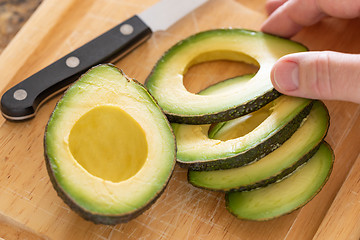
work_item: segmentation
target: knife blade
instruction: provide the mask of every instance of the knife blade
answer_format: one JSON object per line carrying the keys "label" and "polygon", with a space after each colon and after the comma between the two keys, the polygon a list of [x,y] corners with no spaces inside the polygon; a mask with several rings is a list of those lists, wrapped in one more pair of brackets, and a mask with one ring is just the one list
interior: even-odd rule
{"label": "knife blade", "polygon": [[161,0],[153,6],[121,23],[94,39],[24,80],[11,88],[2,95],[0,108],[2,115],[9,120],[16,121],[25,120],[34,117],[42,103],[58,93],[63,91],[83,73],[92,66],[108,61],[116,61],[150,38],[153,32],[165,30],[187,14],[206,2],[208,0]]}

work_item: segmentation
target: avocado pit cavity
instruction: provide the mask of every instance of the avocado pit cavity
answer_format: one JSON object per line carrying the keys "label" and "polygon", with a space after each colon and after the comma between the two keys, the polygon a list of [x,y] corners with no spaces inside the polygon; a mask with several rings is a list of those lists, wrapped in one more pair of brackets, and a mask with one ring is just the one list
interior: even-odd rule
{"label": "avocado pit cavity", "polygon": [[72,155],[79,164],[91,174],[97,177],[114,182],[119,182],[130,178],[136,174],[142,167],[147,157],[148,149],[145,133],[140,125],[127,113],[118,107],[110,106],[105,105],[93,108],[79,119],[73,127],[69,136],[69,148]]}
{"label": "avocado pit cavity", "polygon": [[[252,77],[258,72],[260,64],[253,58],[240,52],[228,51],[223,51],[219,50],[219,51],[206,52],[195,57],[185,68],[183,82],[185,87],[189,92],[196,93],[208,86],[224,80],[247,74],[253,74]],[[241,84],[246,84],[252,78],[248,78]],[[240,84],[236,86],[240,88]]]}

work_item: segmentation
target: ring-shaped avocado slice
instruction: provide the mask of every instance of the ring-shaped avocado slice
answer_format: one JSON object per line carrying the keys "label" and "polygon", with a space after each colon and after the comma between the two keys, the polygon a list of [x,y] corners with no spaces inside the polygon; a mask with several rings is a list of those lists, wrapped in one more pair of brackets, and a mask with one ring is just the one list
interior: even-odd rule
{"label": "ring-shaped avocado slice", "polygon": [[[283,95],[257,111],[233,120],[242,122],[238,127],[246,130],[244,135],[236,138],[227,140],[211,139],[209,135],[210,124],[202,125],[193,125],[173,123],[172,125],[177,142],[177,162],[183,167],[196,171],[204,171],[235,168],[243,166],[256,161],[262,158],[276,149],[288,139],[289,139],[298,128],[309,113],[314,101],[307,99],[287,96]],[[224,85],[220,83],[213,86],[212,94],[223,91]],[[231,80],[230,85],[235,85],[239,82]],[[239,81],[244,80],[239,77]],[[232,88],[228,84],[227,88]],[[254,122],[259,124],[254,126]]]}
{"label": "ring-shaped avocado slice", "polygon": [[[217,29],[198,33],[183,40],[171,48],[160,58],[146,82],[146,86],[150,92],[157,100],[171,122],[191,124],[205,124],[225,121],[236,118],[258,109],[275,99],[280,95],[273,87],[270,78],[270,72],[275,62],[281,57],[287,54],[308,50],[302,45],[290,40],[259,32],[241,29]],[[225,94],[209,95],[201,95],[188,92],[183,84],[183,78],[188,68],[195,64],[212,60],[226,60],[241,61],[259,66],[258,72],[245,84],[240,87],[235,88]]]}
{"label": "ring-shaped avocado slice", "polygon": [[[309,160],[315,153],[326,135],[329,125],[329,115],[326,106],[319,101],[316,101],[310,113],[304,122],[294,134],[282,145],[277,149],[263,158],[256,162],[242,167],[224,170],[210,171],[188,171],[188,181],[194,186],[211,190],[224,191],[244,191],[266,186],[280,180],[290,174],[305,162]],[[233,137],[232,134],[237,134],[236,128],[241,128],[240,124],[235,124],[224,131],[218,130],[213,137],[217,139],[222,138],[225,134],[228,137]],[[223,128],[228,124],[226,123]]]}

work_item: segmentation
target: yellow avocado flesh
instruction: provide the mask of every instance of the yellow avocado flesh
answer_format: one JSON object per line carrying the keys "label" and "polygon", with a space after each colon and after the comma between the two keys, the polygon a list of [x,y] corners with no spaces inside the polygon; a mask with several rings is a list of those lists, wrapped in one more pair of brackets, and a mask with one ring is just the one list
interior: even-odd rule
{"label": "yellow avocado flesh", "polygon": [[128,179],[137,173],[143,165],[147,156],[147,144],[145,134],[140,125],[128,114],[120,108],[112,106],[100,106],[91,110],[80,118],[76,123],[72,129],[69,138],[69,148],[76,161],[91,174],[100,178],[114,182],[119,182]]}
{"label": "yellow avocado flesh", "polygon": [[[213,137],[213,139],[217,139],[223,141],[225,141],[238,138],[243,136],[251,132],[252,131],[262,123],[265,119],[269,117],[272,111],[271,107],[272,105],[273,104],[269,104],[264,107],[256,111],[243,116],[225,124],[220,130],[221,133],[216,134],[216,137]],[[240,126],[238,127],[235,126]]]}
{"label": "yellow avocado flesh", "polygon": [[[251,132],[270,116],[273,110],[272,105],[274,104],[270,103],[256,111],[252,112],[240,117],[233,120],[212,125],[209,130],[208,134],[210,139],[215,139],[225,141],[241,137]],[[248,81],[254,74],[248,74],[225,80],[219,83],[213,85],[198,93],[201,95],[210,95],[225,94],[229,91],[235,88],[240,86]]]}

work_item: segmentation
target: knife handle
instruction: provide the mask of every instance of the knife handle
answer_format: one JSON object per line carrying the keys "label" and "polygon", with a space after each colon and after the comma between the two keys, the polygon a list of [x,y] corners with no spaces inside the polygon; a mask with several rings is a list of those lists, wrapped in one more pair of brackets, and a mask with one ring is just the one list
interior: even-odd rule
{"label": "knife handle", "polygon": [[52,96],[64,90],[67,86],[73,82],[83,73],[92,66],[107,61],[118,59],[139,45],[152,35],[152,31],[140,18],[135,15],[96,38],[70,53],[16,85],[3,94],[1,101],[1,110],[4,117],[10,120],[22,120],[34,117],[40,105]]}

